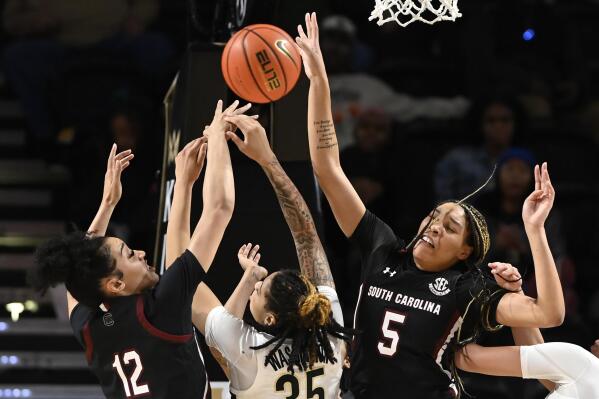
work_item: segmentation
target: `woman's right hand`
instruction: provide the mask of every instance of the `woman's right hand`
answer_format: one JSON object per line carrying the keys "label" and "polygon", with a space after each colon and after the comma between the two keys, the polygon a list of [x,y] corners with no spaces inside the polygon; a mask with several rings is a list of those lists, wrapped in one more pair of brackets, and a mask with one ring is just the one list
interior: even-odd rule
{"label": "woman's right hand", "polygon": [[496,282],[500,287],[512,292],[522,292],[522,278],[517,268],[508,263],[497,262],[493,262],[488,264],[494,277]]}
{"label": "woman's right hand", "polygon": [[175,161],[175,173],[176,181],[182,183],[192,185],[199,177],[205,161],[207,149],[207,137],[201,137],[190,142],[177,154]]}
{"label": "woman's right hand", "polygon": [[310,80],[317,78],[326,78],[326,70],[322,54],[319,43],[319,30],[315,11],[310,14],[306,13],[305,17],[306,29],[306,33],[301,25],[298,25],[298,37],[295,38],[296,46],[302,57],[305,73]]}

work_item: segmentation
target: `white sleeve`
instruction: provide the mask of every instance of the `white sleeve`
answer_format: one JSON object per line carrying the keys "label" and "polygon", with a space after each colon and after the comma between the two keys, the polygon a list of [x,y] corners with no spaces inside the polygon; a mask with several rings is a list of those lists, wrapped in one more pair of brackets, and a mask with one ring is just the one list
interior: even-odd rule
{"label": "white sleeve", "polygon": [[334,320],[342,326],[344,326],[343,315],[342,311],[336,290],[331,287],[327,286],[317,286],[318,291],[323,294],[331,301],[332,311],[333,316]]}
{"label": "white sleeve", "polygon": [[211,310],[207,317],[205,331],[205,335],[206,343],[210,346],[218,349],[226,360],[230,368],[230,381],[232,389],[243,390],[248,389],[253,383],[256,377],[258,369],[257,364],[256,351],[250,348],[259,344],[257,331],[251,326],[247,325],[244,321],[230,314],[222,305]]}
{"label": "white sleeve", "polygon": [[218,349],[225,358],[231,365],[235,366],[241,357],[251,351],[250,347],[254,345],[253,339],[256,335],[251,333],[252,327],[247,325],[243,320],[237,318],[228,312],[222,305],[211,310],[208,315],[206,320],[205,337],[207,345]]}
{"label": "white sleeve", "polygon": [[575,382],[587,371],[590,366],[589,353],[577,345],[566,343],[554,342],[556,343],[546,343],[529,346],[521,346],[520,351],[522,374],[523,378],[540,379],[550,380],[559,384],[566,384]]}

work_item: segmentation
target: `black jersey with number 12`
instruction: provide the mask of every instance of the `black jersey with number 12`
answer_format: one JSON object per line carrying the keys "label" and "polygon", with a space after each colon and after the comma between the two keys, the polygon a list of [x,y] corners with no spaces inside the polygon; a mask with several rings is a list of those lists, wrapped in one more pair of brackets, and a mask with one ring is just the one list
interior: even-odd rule
{"label": "black jersey with number 12", "polygon": [[[142,398],[161,399],[205,399],[210,397],[207,375],[191,324],[191,299],[200,280],[205,275],[192,253],[186,252],[166,271],[157,287],[138,295],[114,297],[105,301],[104,308],[91,309],[79,303],[71,314],[71,324],[77,338],[84,348],[87,361],[99,381],[105,396],[110,399]],[[184,328],[179,334],[170,333],[157,326],[146,316],[158,308],[163,312],[171,311],[174,316],[185,319]],[[173,309],[162,306],[164,301],[171,299]]]}

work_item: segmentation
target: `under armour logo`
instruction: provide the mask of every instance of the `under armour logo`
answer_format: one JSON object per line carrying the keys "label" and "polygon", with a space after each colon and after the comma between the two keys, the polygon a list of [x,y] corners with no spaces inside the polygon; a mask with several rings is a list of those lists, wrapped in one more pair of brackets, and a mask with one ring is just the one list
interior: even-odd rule
{"label": "under armour logo", "polygon": [[387,273],[392,277],[398,272],[394,271],[390,271],[392,270],[388,267],[387,266],[383,272],[383,274],[387,274]]}

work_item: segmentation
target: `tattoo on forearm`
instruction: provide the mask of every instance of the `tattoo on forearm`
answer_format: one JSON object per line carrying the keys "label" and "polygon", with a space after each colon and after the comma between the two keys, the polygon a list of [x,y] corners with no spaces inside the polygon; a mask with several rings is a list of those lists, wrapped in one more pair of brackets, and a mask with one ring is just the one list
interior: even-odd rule
{"label": "tattoo on forearm", "polygon": [[317,136],[317,149],[327,149],[332,148],[337,146],[337,140],[333,122],[327,119],[327,120],[314,121],[314,126],[316,130]]}
{"label": "tattoo on forearm", "polygon": [[309,208],[298,190],[282,168],[277,159],[273,158],[264,168],[267,175],[274,189],[285,218],[293,236],[301,272],[307,276],[316,285],[324,285],[334,287],[334,283],[327,258],[317,233]]}

